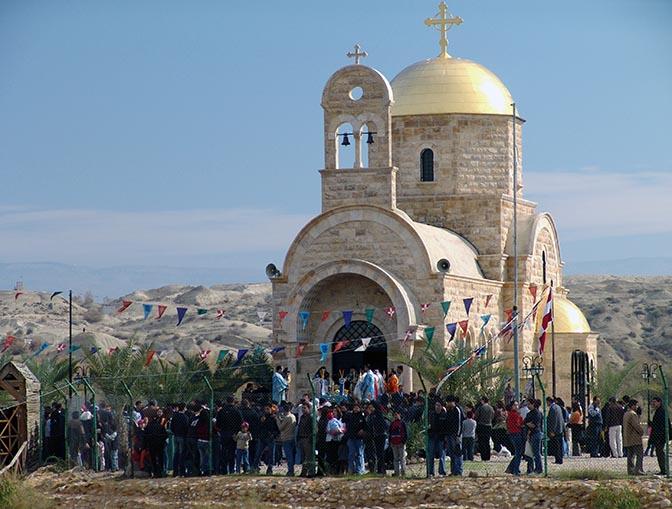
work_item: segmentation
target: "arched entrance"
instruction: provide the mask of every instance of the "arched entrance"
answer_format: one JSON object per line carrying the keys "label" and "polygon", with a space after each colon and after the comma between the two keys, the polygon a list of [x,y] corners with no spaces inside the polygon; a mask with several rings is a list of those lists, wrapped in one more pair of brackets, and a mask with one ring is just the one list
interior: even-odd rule
{"label": "arched entrance", "polygon": [[[385,373],[387,369],[387,345],[383,334],[379,328],[366,321],[352,321],[347,329],[344,325],[335,334],[332,344],[332,374],[337,381],[340,370],[347,375],[352,367],[358,371],[368,364],[374,369],[378,369],[381,373]],[[362,346],[361,338],[372,338],[365,352],[355,350]],[[335,353],[334,351],[339,341],[350,341]]]}

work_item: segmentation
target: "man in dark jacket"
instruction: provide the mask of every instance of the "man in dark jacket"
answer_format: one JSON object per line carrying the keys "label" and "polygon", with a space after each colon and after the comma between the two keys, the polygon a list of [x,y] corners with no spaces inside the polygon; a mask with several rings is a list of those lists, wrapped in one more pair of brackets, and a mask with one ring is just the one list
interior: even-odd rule
{"label": "man in dark jacket", "polygon": [[156,412],[145,429],[144,439],[145,446],[149,452],[151,460],[153,477],[158,478],[163,477],[163,468],[164,452],[168,435],[166,430],[160,421],[162,413]]}
{"label": "man in dark jacket", "polygon": [[268,454],[266,475],[271,475],[273,472],[273,466],[275,458],[275,440],[279,434],[279,428],[272,412],[272,408],[270,404],[264,405],[264,412],[260,419],[260,425],[258,433],[258,443],[251,469],[258,473],[262,457],[266,450]]}
{"label": "man in dark jacket", "polygon": [[344,415],[343,419],[346,429],[344,437],[347,441],[348,449],[348,473],[352,475],[362,475],[365,473],[364,460],[364,437],[366,425],[365,417],[358,403],[355,403],[352,408]]}
{"label": "man in dark jacket", "polygon": [[445,408],[440,400],[435,400],[434,407],[434,411],[429,414],[429,436],[427,456],[426,460],[429,468],[428,473],[430,477],[435,475],[435,459],[438,454],[439,460],[439,468],[438,473],[442,476],[446,476],[445,463],[445,440],[448,433],[448,415]]}
{"label": "man in dark jacket", "polygon": [[228,396],[225,403],[217,414],[216,419],[217,426],[220,432],[221,448],[220,470],[223,475],[235,473],[235,457],[236,443],[232,436],[239,431],[243,420],[241,412],[235,405],[235,400],[233,396]]}
{"label": "man in dark jacket", "polygon": [[667,471],[666,469],[665,446],[666,445],[665,434],[666,429],[670,427],[669,422],[665,422],[665,411],[664,411],[662,399],[658,397],[654,397],[652,400],[655,410],[651,421],[649,424],[651,427],[651,433],[648,442],[654,446],[660,471],[659,471],[658,475],[666,475]]}
{"label": "man in dark jacket", "polygon": [[451,476],[461,476],[463,471],[462,442],[462,423],[464,416],[462,410],[457,404],[457,398],[454,396],[448,396],[446,399],[447,429],[446,442],[447,453],[450,458],[450,462]]}
{"label": "man in dark jacket", "polygon": [[173,434],[174,453],[173,458],[173,475],[174,477],[187,475],[185,467],[186,463],[186,439],[189,428],[189,418],[186,413],[186,406],[183,402],[175,405],[173,415],[170,422],[170,429]]}

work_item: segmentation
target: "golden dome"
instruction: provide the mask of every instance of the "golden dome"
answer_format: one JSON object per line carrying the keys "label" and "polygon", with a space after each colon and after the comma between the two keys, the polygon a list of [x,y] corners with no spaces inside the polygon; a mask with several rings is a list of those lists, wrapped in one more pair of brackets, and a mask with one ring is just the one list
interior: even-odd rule
{"label": "golden dome", "polygon": [[513,100],[509,92],[497,76],[480,64],[467,60],[452,57],[444,58],[440,57],[415,63],[401,71],[391,83],[394,100],[392,107],[392,116],[455,113],[511,115]]}
{"label": "golden dome", "polygon": [[[565,297],[557,297],[554,292],[553,314],[553,321],[555,333],[587,333],[592,331],[583,313],[575,304]],[[544,301],[537,312],[535,332],[535,338],[539,331],[545,303],[545,296]],[[550,326],[547,332],[550,334]]]}

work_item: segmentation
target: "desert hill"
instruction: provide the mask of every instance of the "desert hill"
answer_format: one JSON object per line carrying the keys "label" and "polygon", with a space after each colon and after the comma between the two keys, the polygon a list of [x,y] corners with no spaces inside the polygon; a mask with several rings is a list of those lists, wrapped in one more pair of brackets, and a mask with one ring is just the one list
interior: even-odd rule
{"label": "desert hill", "polygon": [[[122,345],[131,338],[140,343],[152,342],[154,349],[168,353],[178,351],[188,355],[197,353],[201,350],[237,349],[271,345],[271,326],[270,283],[217,285],[212,287],[171,285],[149,290],[139,290],[108,303],[98,303],[90,296],[73,298],[73,344],[88,347],[91,343],[104,350]],[[592,329],[600,333],[598,348],[600,362],[620,366],[635,360],[661,361],[672,358],[672,277],[567,276],[564,284],[570,291],[569,298],[583,310]],[[56,355],[56,345],[68,341],[68,296],[63,294],[51,299],[48,293],[26,291],[17,297],[15,291],[0,291],[0,338],[17,337],[6,351],[20,359],[37,351],[45,341],[51,344],[41,355]],[[177,306],[188,309],[181,324],[177,326]],[[117,312],[123,300],[134,303],[121,313]],[[158,305],[167,306],[164,315],[157,320]],[[143,304],[152,305],[149,315],[145,320]],[[223,310],[222,316],[217,319],[217,310]]]}

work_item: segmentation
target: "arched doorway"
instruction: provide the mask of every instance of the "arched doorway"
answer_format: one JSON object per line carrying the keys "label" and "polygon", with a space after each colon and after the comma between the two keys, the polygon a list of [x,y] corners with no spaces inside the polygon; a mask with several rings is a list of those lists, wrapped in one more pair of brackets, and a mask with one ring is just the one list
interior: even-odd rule
{"label": "arched doorway", "polygon": [[[335,334],[332,344],[332,374],[337,381],[340,372],[347,374],[352,367],[358,371],[368,364],[374,369],[378,369],[381,373],[385,373],[387,369],[387,345],[383,334],[379,328],[366,321],[352,321],[347,329],[344,325]],[[372,338],[365,352],[355,350],[362,346],[362,338]],[[334,350],[339,341],[350,341],[336,352]]]}

